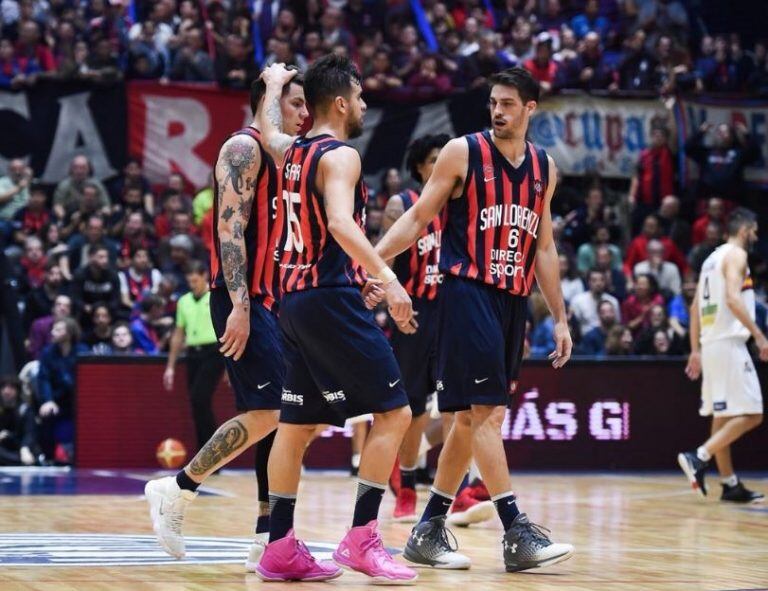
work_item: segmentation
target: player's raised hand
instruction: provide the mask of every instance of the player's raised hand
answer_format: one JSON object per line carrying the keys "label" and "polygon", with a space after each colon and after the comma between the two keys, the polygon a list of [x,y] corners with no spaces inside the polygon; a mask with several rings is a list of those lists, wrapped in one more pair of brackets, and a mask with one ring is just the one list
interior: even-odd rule
{"label": "player's raised hand", "polygon": [[298,70],[294,69],[288,69],[284,63],[274,63],[262,71],[260,78],[267,85],[273,83],[282,87],[298,74]]}
{"label": "player's raised hand", "polygon": [[249,312],[240,306],[235,306],[227,319],[225,331],[223,335],[219,340],[222,344],[219,351],[226,357],[232,357],[234,361],[238,361],[244,352],[250,332],[250,321]]}
{"label": "player's raised hand", "polygon": [[690,353],[685,370],[685,373],[690,380],[696,380],[700,377],[701,373],[701,355],[699,351],[694,351]]}
{"label": "player's raised hand", "polygon": [[389,312],[392,317],[398,325],[404,325],[410,322],[413,317],[412,301],[398,280],[395,279],[384,285]]}
{"label": "player's raised hand", "polygon": [[372,310],[381,302],[385,299],[386,295],[385,291],[381,287],[382,283],[380,280],[373,278],[369,278],[366,282],[362,290],[362,297],[367,308]]}
{"label": "player's raised hand", "polygon": [[570,358],[572,350],[572,341],[569,329],[566,322],[557,322],[554,327],[555,349],[548,357],[552,362],[553,367],[557,369],[563,367]]}

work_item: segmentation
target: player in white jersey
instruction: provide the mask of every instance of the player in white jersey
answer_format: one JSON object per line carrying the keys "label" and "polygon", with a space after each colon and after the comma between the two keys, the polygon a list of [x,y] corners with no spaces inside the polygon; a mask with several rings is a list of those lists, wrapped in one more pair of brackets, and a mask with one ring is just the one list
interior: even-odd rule
{"label": "player in white jersey", "polygon": [[732,213],[728,222],[728,241],[714,251],[703,263],[695,297],[691,307],[690,339],[691,352],[685,372],[694,381],[703,373],[701,416],[712,416],[711,437],[695,450],[678,454],[678,463],[696,491],[706,497],[705,471],[712,456],[716,459],[723,489],[721,500],[744,503],[763,501],[764,495],[748,490],[735,475],[731,458],[731,444],[763,421],[763,406],[760,386],[755,368],[746,345],[749,338],[754,337],[760,360],[768,362],[768,340],[755,323],[755,296],[746,255],[757,240],[757,218],[753,212],[739,207]]}

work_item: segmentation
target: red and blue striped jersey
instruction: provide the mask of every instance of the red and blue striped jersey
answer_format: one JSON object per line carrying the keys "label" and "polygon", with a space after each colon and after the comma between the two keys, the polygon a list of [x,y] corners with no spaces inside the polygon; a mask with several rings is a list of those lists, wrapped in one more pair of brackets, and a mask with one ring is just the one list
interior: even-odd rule
{"label": "red and blue striped jersey", "polygon": [[[356,286],[364,284],[365,276],[362,267],[350,258],[329,232],[324,197],[315,184],[320,159],[326,152],[349,145],[327,134],[313,137],[299,137],[286,152],[278,184],[280,238],[277,245],[277,256],[279,260],[280,285],[282,292],[291,292],[320,287]],[[353,217],[364,234],[367,189],[361,175],[356,185]]]}
{"label": "red and blue striped jersey", "polygon": [[545,151],[527,141],[524,162],[515,169],[493,142],[489,131],[464,136],[468,144],[468,169],[462,196],[449,201],[441,251],[440,270],[451,275],[480,281],[516,295],[528,296],[533,285],[536,245],[549,177],[548,159]]}
{"label": "red and blue striped jersey", "polygon": [[[411,297],[433,300],[437,297],[438,287],[443,280],[443,276],[438,267],[440,256],[442,225],[441,216],[436,216],[424,229],[415,243],[407,250],[397,256],[394,262],[393,269],[403,287]],[[419,196],[414,190],[406,190],[398,195],[402,200],[405,212],[415,204]]]}
{"label": "red and blue striped jersey", "polygon": [[[277,171],[274,161],[262,146],[260,133],[255,128],[247,127],[230,135],[228,139],[238,135],[246,135],[256,140],[261,157],[261,164],[254,187],[245,187],[243,198],[247,201],[252,191],[253,201],[250,217],[243,231],[248,269],[247,279],[250,296],[262,298],[263,304],[267,309],[273,309],[278,292],[278,274],[272,246],[274,238],[270,239],[273,234],[276,215],[275,206],[277,191]],[[213,234],[213,248],[211,252],[211,288],[227,287],[221,265],[221,246],[218,232],[219,208],[219,181],[214,167]]]}

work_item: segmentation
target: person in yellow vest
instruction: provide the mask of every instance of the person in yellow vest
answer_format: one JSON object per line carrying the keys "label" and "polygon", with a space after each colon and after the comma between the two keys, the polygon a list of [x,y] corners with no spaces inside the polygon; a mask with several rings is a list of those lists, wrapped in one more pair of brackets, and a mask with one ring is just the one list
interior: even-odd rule
{"label": "person in yellow vest", "polygon": [[188,389],[199,450],[215,432],[216,426],[212,408],[212,397],[224,370],[224,360],[218,350],[217,339],[211,319],[209,301],[210,297],[208,268],[200,261],[193,261],[186,270],[186,278],[191,290],[177,301],[176,325],[170,344],[170,350],[163,378],[163,383],[166,390],[172,390],[175,376],[175,368],[182,349],[186,346],[187,372]]}

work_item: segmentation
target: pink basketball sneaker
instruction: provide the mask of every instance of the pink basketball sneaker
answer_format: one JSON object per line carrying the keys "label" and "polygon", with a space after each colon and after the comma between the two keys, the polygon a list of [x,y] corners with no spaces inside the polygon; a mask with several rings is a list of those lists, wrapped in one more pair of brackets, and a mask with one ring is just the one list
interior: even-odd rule
{"label": "pink basketball sneaker", "polygon": [[374,583],[393,585],[394,584],[412,584],[417,580],[418,576],[414,570],[395,561],[385,549],[380,535],[378,531],[378,524],[376,520],[369,522],[366,526],[352,527],[333,554],[333,559],[340,565],[355,570],[372,577]]}
{"label": "pink basketball sneaker", "polygon": [[264,581],[276,582],[281,581],[321,581],[333,579],[342,575],[343,571],[331,561],[317,561],[311,554],[303,542],[295,538],[294,531],[290,530],[286,537],[268,544],[255,568],[255,573]]}

